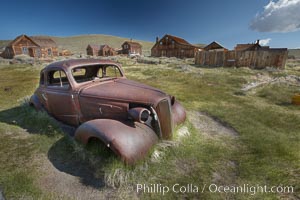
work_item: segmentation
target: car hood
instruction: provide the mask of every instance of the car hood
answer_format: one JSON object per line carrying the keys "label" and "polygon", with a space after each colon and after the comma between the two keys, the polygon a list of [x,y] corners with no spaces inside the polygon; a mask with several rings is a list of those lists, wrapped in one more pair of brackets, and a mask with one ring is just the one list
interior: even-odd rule
{"label": "car hood", "polygon": [[150,86],[126,79],[113,79],[115,80],[106,81],[93,84],[83,88],[80,93],[80,97],[88,97],[106,99],[128,102],[141,103],[151,105],[156,105],[160,101],[170,96],[160,90]]}

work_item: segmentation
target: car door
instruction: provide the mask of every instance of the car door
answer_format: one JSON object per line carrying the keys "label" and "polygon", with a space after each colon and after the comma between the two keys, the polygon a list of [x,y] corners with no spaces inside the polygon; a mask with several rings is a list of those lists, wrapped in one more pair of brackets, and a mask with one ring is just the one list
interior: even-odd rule
{"label": "car door", "polygon": [[47,72],[47,84],[44,96],[47,100],[48,109],[50,113],[58,120],[70,125],[74,125],[74,126],[78,125],[78,114],[76,110],[76,104],[75,106],[74,96],[71,85],[65,72],[61,69],[52,69]]}

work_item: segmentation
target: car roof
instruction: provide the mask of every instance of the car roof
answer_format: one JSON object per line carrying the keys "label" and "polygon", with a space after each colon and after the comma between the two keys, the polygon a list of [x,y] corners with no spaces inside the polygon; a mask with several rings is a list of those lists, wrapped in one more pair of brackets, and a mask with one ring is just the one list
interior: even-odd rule
{"label": "car roof", "polygon": [[52,63],[47,66],[44,70],[47,70],[53,68],[61,68],[65,70],[76,67],[88,65],[101,65],[112,64],[116,65],[120,67],[120,65],[119,64],[115,62],[110,60],[92,59],[68,59],[70,60],[65,60]]}

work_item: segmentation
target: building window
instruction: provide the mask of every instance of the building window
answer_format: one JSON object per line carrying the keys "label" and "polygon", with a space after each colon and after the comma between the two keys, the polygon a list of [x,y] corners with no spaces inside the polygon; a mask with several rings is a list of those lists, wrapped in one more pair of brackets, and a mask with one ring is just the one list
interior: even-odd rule
{"label": "building window", "polygon": [[24,54],[28,54],[28,48],[26,47],[22,47],[22,53]]}
{"label": "building window", "polygon": [[161,45],[164,43],[161,41],[160,44]]}
{"label": "building window", "polygon": [[37,57],[41,57],[41,50],[40,49],[36,49],[36,55]]}
{"label": "building window", "polygon": [[49,47],[48,52],[48,56],[52,56],[52,51]]}

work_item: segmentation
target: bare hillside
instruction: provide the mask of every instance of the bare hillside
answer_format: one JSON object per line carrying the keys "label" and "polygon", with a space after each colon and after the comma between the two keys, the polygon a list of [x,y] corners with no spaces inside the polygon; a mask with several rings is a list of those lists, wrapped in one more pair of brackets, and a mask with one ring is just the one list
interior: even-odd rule
{"label": "bare hillside", "polygon": [[299,59],[300,59],[300,49],[289,49],[288,51],[288,55],[291,57],[293,57]]}
{"label": "bare hillside", "polygon": [[[99,45],[106,44],[113,47],[114,48],[121,48],[121,44],[125,41],[130,39],[129,38],[125,38],[107,35],[95,34],[91,35],[83,35],[67,37],[51,37],[58,45],[60,49],[64,49],[62,48],[68,49],[75,53],[86,53],[86,48],[88,44],[95,44]],[[143,53],[147,55],[149,55],[153,44],[152,42],[141,41],[139,40],[133,40],[139,42],[143,47]]]}
{"label": "bare hillside", "polygon": [[[74,53],[80,53],[85,54],[86,52],[86,48],[88,44],[92,44],[99,45],[106,44],[114,48],[121,48],[121,44],[125,41],[131,39],[129,38],[125,38],[114,36],[98,34],[92,34],[90,35],[83,35],[64,37],[60,37],[50,36],[57,44],[60,50],[63,49],[67,49]],[[150,51],[154,43],[145,41],[137,40],[132,40],[138,42],[142,45],[144,55],[150,55]],[[10,41],[11,40],[0,40],[0,47],[3,46],[7,45]],[[43,36],[46,37],[50,37],[48,36]]]}

